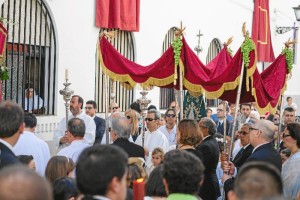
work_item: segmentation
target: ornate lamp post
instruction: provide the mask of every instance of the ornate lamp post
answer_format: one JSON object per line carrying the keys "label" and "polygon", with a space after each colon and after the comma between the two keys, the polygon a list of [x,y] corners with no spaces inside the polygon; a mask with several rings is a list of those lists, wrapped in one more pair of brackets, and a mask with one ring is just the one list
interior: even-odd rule
{"label": "ornate lamp post", "polygon": [[68,122],[69,110],[70,106],[70,102],[71,98],[74,93],[74,90],[73,90],[68,87],[72,84],[68,82],[68,71],[66,68],[65,75],[65,82],[62,84],[65,86],[64,89],[63,89],[59,91],[62,96],[63,94],[63,98],[65,102],[66,116],[66,126]]}
{"label": "ornate lamp post", "polygon": [[147,114],[148,104],[152,103],[151,102],[151,100],[146,98],[146,96],[148,93],[147,91],[143,89],[140,93],[142,96],[141,98],[137,99],[137,103],[139,103],[142,113],[143,122],[142,133],[142,146],[144,146],[145,130],[145,118]]}

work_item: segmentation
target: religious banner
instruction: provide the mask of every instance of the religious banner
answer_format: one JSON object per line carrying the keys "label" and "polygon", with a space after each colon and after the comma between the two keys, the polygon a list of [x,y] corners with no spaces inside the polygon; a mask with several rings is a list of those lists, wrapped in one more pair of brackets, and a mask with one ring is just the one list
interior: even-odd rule
{"label": "religious banner", "polygon": [[183,118],[186,119],[190,119],[195,120],[198,122],[202,119],[200,118],[206,117],[206,111],[204,99],[202,94],[198,96],[194,96],[189,93],[191,92],[186,92],[184,99],[183,110],[184,114]]}
{"label": "religious banner", "polygon": [[252,38],[256,46],[257,52],[258,61],[268,62],[272,62],[276,59],[275,58],[272,45],[270,28],[269,7],[269,0],[255,0],[254,3],[254,12],[252,28]]}
{"label": "religious banner", "polygon": [[140,0],[120,0],[122,1],[114,0],[96,0],[96,25],[97,27],[108,28],[117,28],[121,30],[132,31],[139,31],[140,5]]}

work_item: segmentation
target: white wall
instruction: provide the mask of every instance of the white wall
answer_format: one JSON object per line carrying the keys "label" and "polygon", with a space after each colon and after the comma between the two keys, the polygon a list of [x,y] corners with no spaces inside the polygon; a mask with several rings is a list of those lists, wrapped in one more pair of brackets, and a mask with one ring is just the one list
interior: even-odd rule
{"label": "white wall", "polygon": [[[48,2],[55,20],[58,35],[58,50],[59,54],[58,59],[58,89],[63,89],[64,75],[65,69],[69,68],[69,81],[73,84],[69,87],[75,91],[75,94],[81,95],[85,100],[94,99],[95,81],[95,59],[96,45],[99,29],[95,27],[95,5],[94,1],[78,0],[53,0]],[[58,101],[58,106],[57,115],[65,115],[64,103],[62,96],[58,94],[57,103]]]}

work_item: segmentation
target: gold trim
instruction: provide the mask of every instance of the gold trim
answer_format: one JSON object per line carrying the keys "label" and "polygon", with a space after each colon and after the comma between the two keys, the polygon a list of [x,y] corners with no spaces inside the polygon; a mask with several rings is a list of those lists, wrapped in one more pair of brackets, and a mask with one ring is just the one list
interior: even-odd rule
{"label": "gold trim", "polygon": [[[131,87],[135,87],[136,83],[128,74],[117,74],[108,69],[104,63],[101,51],[100,44],[101,37],[100,36],[99,45],[97,45],[97,46],[99,54],[99,59],[101,67],[103,73],[108,75],[113,81],[126,82],[128,82]],[[174,80],[174,74],[164,79],[153,78],[153,77],[148,78],[145,82],[139,83],[143,88],[145,88],[152,85],[153,86],[165,86],[171,84]]]}
{"label": "gold trim", "polygon": [[[269,22],[268,16],[268,12],[265,8],[264,10],[261,6],[259,6],[259,10],[260,10],[264,13],[266,20],[265,26],[266,24],[265,31],[265,41],[258,40],[257,42],[264,45],[268,44],[268,20]],[[258,20],[261,21],[261,19]]]}

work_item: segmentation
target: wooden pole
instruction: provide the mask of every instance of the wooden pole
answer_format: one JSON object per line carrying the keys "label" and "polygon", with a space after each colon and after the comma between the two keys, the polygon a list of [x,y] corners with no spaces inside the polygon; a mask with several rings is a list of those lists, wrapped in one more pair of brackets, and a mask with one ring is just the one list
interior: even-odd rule
{"label": "wooden pole", "polygon": [[231,140],[229,153],[228,160],[231,160],[232,159],[233,143],[235,131],[235,128],[237,124],[237,119],[238,111],[240,100],[241,91],[242,87],[244,72],[245,69],[244,62],[243,60],[242,67],[240,77],[240,82],[238,88],[236,100],[235,113],[234,121],[232,130],[231,135]]}
{"label": "wooden pole", "polygon": [[282,120],[282,112],[281,112],[283,109],[282,110],[283,106],[283,95],[281,95],[280,100],[280,105],[279,120],[278,131],[277,135],[278,133],[277,138],[277,149],[279,152],[280,148],[280,138],[281,134]]}
{"label": "wooden pole", "polygon": [[107,76],[105,72],[104,78],[105,78],[104,82],[105,90],[105,107],[106,107],[105,111],[106,127],[106,144],[109,144],[109,137],[110,139],[109,134],[110,134],[109,131],[109,122],[108,113],[109,107],[108,92],[108,74]]}
{"label": "wooden pole", "polygon": [[223,101],[223,106],[225,118],[223,122],[224,124],[223,138],[224,146],[224,151],[226,154],[226,142],[227,128],[227,108],[226,110],[227,106],[227,102],[225,101]]}
{"label": "wooden pole", "polygon": [[183,118],[183,99],[184,101],[183,92],[183,79],[181,70],[179,70],[180,85],[180,122]]}

